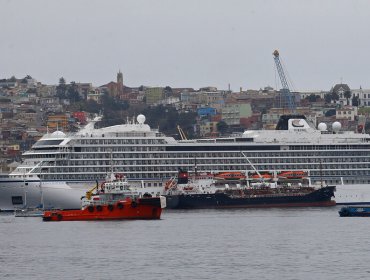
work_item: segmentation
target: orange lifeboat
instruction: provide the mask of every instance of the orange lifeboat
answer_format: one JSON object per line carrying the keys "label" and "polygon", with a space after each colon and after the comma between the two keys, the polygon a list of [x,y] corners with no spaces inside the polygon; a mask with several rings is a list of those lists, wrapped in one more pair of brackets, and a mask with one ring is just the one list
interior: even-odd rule
{"label": "orange lifeboat", "polygon": [[306,177],[307,177],[307,173],[304,171],[283,171],[278,174],[278,178],[293,179],[302,179]]}
{"label": "orange lifeboat", "polygon": [[220,172],[222,173],[215,174],[215,179],[230,180],[241,180],[246,178],[245,174],[241,172]]}
{"label": "orange lifeboat", "polygon": [[259,174],[254,174],[250,176],[250,178],[255,179],[261,179],[261,177],[264,179],[272,179],[273,177],[273,175],[268,173],[260,173],[261,176],[257,175]]}

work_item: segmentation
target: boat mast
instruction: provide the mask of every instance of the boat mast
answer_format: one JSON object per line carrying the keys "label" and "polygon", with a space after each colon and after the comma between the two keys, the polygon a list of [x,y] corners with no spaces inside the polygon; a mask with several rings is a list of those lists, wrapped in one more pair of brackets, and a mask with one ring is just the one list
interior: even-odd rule
{"label": "boat mast", "polygon": [[[262,181],[264,179],[257,169],[255,167],[250,161],[247,156],[246,156],[244,152],[241,151],[241,153],[246,159],[249,164],[254,170],[257,174]],[[246,172],[247,174],[247,171]]]}
{"label": "boat mast", "polygon": [[23,178],[24,194],[24,208],[27,208],[27,192],[26,188],[25,175],[25,169],[23,169]]}
{"label": "boat mast", "polygon": [[44,199],[42,185],[42,166],[41,164],[39,176],[40,182],[39,186],[40,190],[40,194],[41,196],[40,200],[42,209],[44,209]]}

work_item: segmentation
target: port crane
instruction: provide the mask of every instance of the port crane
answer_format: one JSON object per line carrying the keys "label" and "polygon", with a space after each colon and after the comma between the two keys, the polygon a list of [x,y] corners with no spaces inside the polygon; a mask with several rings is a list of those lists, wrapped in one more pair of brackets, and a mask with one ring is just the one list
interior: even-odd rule
{"label": "port crane", "polygon": [[280,91],[280,107],[289,109],[291,112],[295,112],[296,108],[296,104],[294,95],[291,92],[289,88],[288,81],[281,63],[280,59],[280,55],[278,49],[273,52],[274,59],[278,73],[281,82],[282,88]]}

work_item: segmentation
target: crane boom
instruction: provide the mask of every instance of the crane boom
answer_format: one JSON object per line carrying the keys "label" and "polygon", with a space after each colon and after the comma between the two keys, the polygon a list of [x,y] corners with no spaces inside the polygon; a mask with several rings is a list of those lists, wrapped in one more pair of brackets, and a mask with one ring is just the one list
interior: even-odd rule
{"label": "crane boom", "polygon": [[288,81],[284,72],[284,70],[281,63],[278,49],[273,52],[274,59],[278,73],[281,82],[282,88],[280,91],[280,107],[285,108],[287,108],[293,111],[295,111],[296,107],[294,95],[291,93],[289,88]]}
{"label": "crane boom", "polygon": [[282,66],[280,61],[278,49],[273,52],[275,62],[280,79],[282,84],[282,88],[285,89],[289,90],[289,88],[287,80]]}

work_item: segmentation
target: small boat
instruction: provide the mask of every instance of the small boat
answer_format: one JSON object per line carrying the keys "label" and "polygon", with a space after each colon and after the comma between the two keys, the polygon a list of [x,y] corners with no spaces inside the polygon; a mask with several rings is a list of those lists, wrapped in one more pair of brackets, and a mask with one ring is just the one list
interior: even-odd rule
{"label": "small boat", "polygon": [[42,217],[44,212],[45,211],[41,208],[19,208],[21,209],[16,209],[14,212],[15,217]]}
{"label": "small boat", "polygon": [[342,207],[338,212],[341,218],[342,217],[370,217],[370,206],[345,206],[347,207]]}
{"label": "small boat", "polygon": [[141,198],[136,191],[131,188],[125,176],[112,174],[109,180],[97,185],[86,193],[86,196],[82,197],[82,205],[81,209],[75,210],[55,210],[45,211],[43,215],[43,221],[76,221],[99,220],[137,219],[160,219],[162,209],[166,207],[166,200],[164,196],[154,197],[146,192]]}

